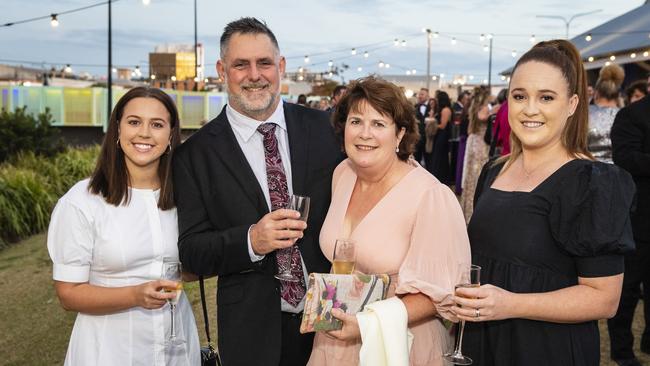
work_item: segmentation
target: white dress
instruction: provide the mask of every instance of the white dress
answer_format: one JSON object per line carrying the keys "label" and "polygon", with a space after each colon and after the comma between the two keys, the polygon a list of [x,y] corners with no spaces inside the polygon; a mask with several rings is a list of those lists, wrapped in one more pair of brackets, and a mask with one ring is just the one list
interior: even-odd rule
{"label": "white dress", "polygon": [[[109,204],[99,195],[91,194],[88,190],[89,179],[76,184],[59,200],[53,212],[48,232],[47,245],[53,264],[53,280],[75,283],[87,282],[92,285],[107,287],[119,287],[136,285],[161,278],[163,258],[178,258],[177,241],[178,233],[176,209],[161,211],[157,206],[159,191],[132,189],[130,203],[126,206],[114,206]],[[164,344],[170,332],[170,311],[168,303],[159,309],[152,310],[136,307],[106,315],[92,315],[79,313],[74,324],[64,365],[200,365],[200,349],[196,325],[190,304],[183,292],[176,309],[175,324],[176,335],[186,341],[185,345],[172,349]]]}

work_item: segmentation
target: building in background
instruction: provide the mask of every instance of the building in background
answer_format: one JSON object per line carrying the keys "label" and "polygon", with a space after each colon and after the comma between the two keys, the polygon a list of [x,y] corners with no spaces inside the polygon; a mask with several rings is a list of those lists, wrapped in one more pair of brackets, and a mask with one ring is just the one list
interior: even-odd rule
{"label": "building in background", "polygon": [[196,53],[198,60],[195,56],[194,46],[190,44],[165,44],[156,46],[154,52],[149,54],[149,79],[162,81],[169,80],[177,81],[194,80],[196,76],[198,81],[204,80],[204,49],[202,44],[198,44]]}

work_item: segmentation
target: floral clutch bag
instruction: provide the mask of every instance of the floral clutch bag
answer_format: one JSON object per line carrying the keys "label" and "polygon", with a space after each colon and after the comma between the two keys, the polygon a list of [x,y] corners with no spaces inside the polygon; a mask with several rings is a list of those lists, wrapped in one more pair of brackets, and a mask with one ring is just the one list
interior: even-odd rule
{"label": "floral clutch bag", "polygon": [[331,315],[332,309],[340,309],[349,314],[355,314],[363,309],[365,305],[386,298],[391,278],[385,274],[379,274],[367,275],[359,273],[351,274],[333,274],[311,273],[309,277],[309,284],[305,299],[304,311],[300,331],[302,333],[342,329],[342,323]]}

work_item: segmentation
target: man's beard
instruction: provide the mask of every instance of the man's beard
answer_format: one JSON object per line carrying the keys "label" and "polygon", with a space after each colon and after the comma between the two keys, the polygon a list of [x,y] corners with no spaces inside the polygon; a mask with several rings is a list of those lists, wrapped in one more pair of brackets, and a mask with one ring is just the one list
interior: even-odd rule
{"label": "man's beard", "polygon": [[266,113],[276,102],[278,95],[272,91],[267,89],[258,95],[258,98],[254,99],[250,99],[247,95],[245,88],[267,87],[267,88],[272,86],[267,83],[251,83],[240,85],[241,91],[240,93],[231,93],[228,87],[227,80],[225,80],[226,87],[228,94],[230,103],[243,114],[251,116],[255,116]]}

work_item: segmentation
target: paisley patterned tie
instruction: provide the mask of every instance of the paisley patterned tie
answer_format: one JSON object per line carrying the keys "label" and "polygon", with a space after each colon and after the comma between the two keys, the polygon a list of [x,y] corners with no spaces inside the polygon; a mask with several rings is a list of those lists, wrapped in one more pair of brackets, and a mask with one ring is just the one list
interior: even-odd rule
{"label": "paisley patterned tie", "polygon": [[[271,210],[274,211],[278,209],[285,208],[289,200],[288,186],[276,137],[274,132],[277,125],[273,123],[265,123],[260,125],[257,129],[263,136],[268,187],[271,201]],[[290,265],[292,275],[300,280],[295,282],[287,281],[281,281],[281,297],[294,307],[298,305],[304,296],[306,291],[301,257],[298,248],[294,246],[276,251],[276,260],[280,271]]]}

